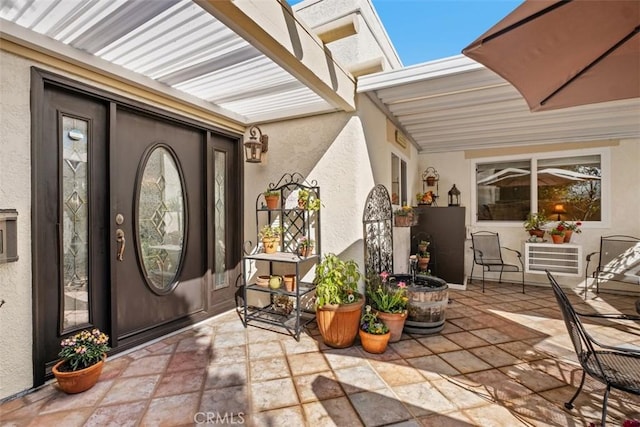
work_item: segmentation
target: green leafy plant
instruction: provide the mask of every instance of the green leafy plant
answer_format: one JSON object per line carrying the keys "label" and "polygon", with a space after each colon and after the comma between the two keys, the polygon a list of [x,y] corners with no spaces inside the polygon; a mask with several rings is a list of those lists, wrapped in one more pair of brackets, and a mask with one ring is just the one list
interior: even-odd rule
{"label": "green leafy plant", "polygon": [[372,311],[372,307],[369,305],[367,305],[361,317],[360,324],[360,329],[365,332],[376,335],[383,335],[389,332],[389,330],[382,320],[378,319],[377,314]]}
{"label": "green leafy plant", "polygon": [[61,366],[68,366],[70,371],[75,371],[86,368],[100,361],[110,348],[108,344],[109,336],[103,333],[97,328],[91,330],[83,330],[68,338],[61,341],[61,350],[58,355],[67,362]]}
{"label": "green leafy plant", "polygon": [[316,306],[321,307],[328,304],[342,304],[356,302],[360,297],[358,290],[358,285],[361,275],[358,265],[354,260],[342,260],[334,254],[328,253],[316,267],[314,280],[316,295]]}
{"label": "green leafy plant", "polygon": [[280,192],[275,190],[267,189],[267,190],[263,192],[263,195],[266,197],[280,196]]}
{"label": "green leafy plant", "polygon": [[315,211],[319,210],[321,206],[321,202],[316,193],[304,188],[298,189],[298,206],[302,209],[310,210]]}
{"label": "green leafy plant", "polygon": [[261,229],[258,235],[259,239],[279,238],[282,230],[281,227],[275,226],[266,225],[261,228]]}
{"label": "green leafy plant", "polygon": [[564,230],[572,231],[576,233],[576,234],[580,234],[582,231],[579,227],[583,224],[579,221],[573,222],[567,222],[563,221],[559,224],[561,225],[566,229]]}
{"label": "green leafy plant", "polygon": [[374,309],[382,312],[391,313],[402,313],[407,309],[408,301],[406,286],[405,282],[396,282],[395,278],[391,276],[386,271],[379,274],[373,274],[368,277],[365,292],[368,301]]}
{"label": "green leafy plant", "polygon": [[544,211],[534,213],[528,213],[526,219],[523,224],[526,231],[537,230],[542,230],[544,226],[548,223],[547,217]]}

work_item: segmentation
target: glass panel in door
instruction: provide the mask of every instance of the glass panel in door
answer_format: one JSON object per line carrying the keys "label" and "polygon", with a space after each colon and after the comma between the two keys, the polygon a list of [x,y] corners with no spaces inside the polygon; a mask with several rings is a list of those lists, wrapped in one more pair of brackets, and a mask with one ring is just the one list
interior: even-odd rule
{"label": "glass panel in door", "polygon": [[88,251],[88,165],[87,161],[89,144],[88,125],[87,121],[66,116],[62,116],[62,135],[61,139],[63,143],[62,162],[62,200],[63,290],[62,294],[63,314],[63,334],[89,322],[89,303],[88,282],[89,274]]}

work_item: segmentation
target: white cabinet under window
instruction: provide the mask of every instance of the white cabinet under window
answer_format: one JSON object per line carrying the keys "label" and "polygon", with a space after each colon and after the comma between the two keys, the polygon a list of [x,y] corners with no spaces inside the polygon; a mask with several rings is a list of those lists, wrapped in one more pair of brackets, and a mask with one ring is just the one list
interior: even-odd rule
{"label": "white cabinet under window", "polygon": [[558,275],[575,276],[579,276],[583,273],[582,248],[580,245],[571,244],[533,243],[525,242],[525,271],[529,273],[544,274],[546,270]]}

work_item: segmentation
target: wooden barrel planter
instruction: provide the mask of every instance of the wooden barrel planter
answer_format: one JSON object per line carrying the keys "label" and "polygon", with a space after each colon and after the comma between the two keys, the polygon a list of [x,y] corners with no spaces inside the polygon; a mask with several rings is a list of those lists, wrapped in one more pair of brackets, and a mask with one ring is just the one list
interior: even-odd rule
{"label": "wooden barrel planter", "polygon": [[404,281],[409,284],[407,287],[407,293],[409,300],[407,309],[408,315],[404,328],[404,332],[418,334],[433,334],[441,331],[444,327],[448,302],[448,286],[445,281],[435,276],[417,275],[414,283],[410,275],[395,275],[397,281]]}

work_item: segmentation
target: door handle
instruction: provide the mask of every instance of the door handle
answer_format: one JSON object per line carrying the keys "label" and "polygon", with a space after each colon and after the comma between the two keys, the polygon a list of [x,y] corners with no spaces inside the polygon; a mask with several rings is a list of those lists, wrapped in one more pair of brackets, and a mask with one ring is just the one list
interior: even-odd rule
{"label": "door handle", "polygon": [[123,261],[123,257],[125,249],[126,240],[124,231],[121,229],[117,229],[116,232],[116,242],[117,242],[119,246],[117,250],[116,259],[119,261]]}

